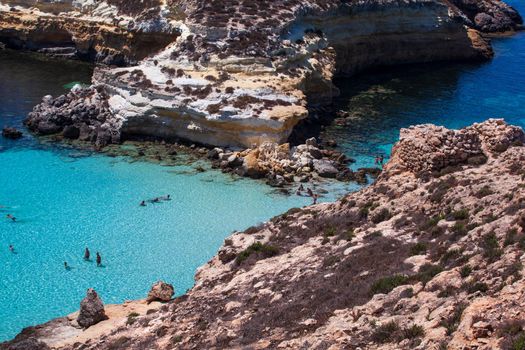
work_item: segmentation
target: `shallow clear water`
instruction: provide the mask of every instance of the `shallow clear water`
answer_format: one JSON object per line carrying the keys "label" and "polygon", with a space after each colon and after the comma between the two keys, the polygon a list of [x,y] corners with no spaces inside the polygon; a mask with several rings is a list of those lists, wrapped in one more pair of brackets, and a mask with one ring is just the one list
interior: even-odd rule
{"label": "shallow clear water", "polygon": [[[400,67],[379,72],[366,72],[356,77],[335,81],[342,93],[336,102],[339,109],[349,111],[353,119],[349,126],[331,126],[326,131],[327,136],[336,140],[345,153],[358,161],[351,167],[373,166],[376,154],[389,155],[392,145],[399,139],[399,129],[423,123],[431,123],[457,129],[490,118],[505,118],[507,122],[525,127],[525,33],[523,32],[511,37],[492,40],[497,55],[493,61],[482,64],[440,64]],[[525,4],[520,0],[506,1],[525,15]]]}
{"label": "shallow clear water", "polygon": [[[124,159],[95,156],[76,158],[71,156],[80,152],[43,145],[27,134],[23,140],[11,141],[0,138],[0,206],[0,238],[0,340],[12,337],[24,327],[43,322],[76,310],[88,287],[95,287],[106,304],[144,297],[153,282],[162,279],[173,284],[180,295],[192,286],[195,270],[211,258],[230,233],[264,221],[293,207],[309,204],[309,199],[296,196],[289,197],[273,193],[271,189],[257,181],[239,180],[215,171],[198,173],[188,166],[169,167],[141,162],[131,163]],[[23,54],[0,52],[0,126],[13,125],[22,128],[22,119],[45,94],[62,94],[72,81],[89,82],[91,67],[82,64],[35,59]],[[82,261],[85,246],[102,254],[104,268],[97,268],[95,263]],[[141,200],[171,194],[173,200],[144,207],[138,205]],[[15,224],[4,218],[9,212],[19,219]],[[322,200],[333,200],[339,192],[333,192]],[[64,269],[63,261],[73,267],[69,272]],[[8,250],[9,243],[15,247],[16,255]],[[347,191],[356,187],[348,184]]]}

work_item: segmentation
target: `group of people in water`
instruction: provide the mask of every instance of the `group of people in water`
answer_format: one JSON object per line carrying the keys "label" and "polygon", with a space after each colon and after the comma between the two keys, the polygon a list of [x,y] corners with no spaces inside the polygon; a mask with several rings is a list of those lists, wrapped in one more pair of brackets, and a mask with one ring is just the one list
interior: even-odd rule
{"label": "group of people in water", "polygon": [[[91,261],[91,253],[88,247],[86,247],[84,253],[84,258],[83,256],[84,261]],[[96,261],[97,267],[101,267],[102,265],[102,260],[101,256],[99,252],[96,252]],[[64,266],[66,270],[70,270],[71,268],[67,262],[68,261],[64,261]]]}
{"label": "group of people in water", "polygon": [[311,188],[306,188],[306,190],[302,183],[298,188],[296,192],[296,195],[302,196],[303,194],[302,192],[306,191],[306,195],[312,197],[313,201],[313,204],[317,204],[318,196],[316,193],[315,194]]}
{"label": "group of people in water", "polygon": [[162,201],[169,201],[171,200],[171,196],[169,193],[168,195],[159,197],[156,197],[152,199],[147,200],[143,200],[140,202],[140,206],[144,206],[148,205],[145,203],[159,203]]}

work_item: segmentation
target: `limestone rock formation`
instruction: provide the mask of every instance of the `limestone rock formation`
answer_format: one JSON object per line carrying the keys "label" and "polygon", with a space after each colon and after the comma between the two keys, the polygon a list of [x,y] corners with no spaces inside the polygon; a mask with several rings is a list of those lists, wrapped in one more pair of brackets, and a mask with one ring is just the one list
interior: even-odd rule
{"label": "limestone rock formation", "polygon": [[167,302],[171,300],[174,294],[174,289],[172,285],[162,281],[158,281],[152,285],[151,289],[148,293],[147,300],[149,302],[156,301],[160,301]]}
{"label": "limestone rock formation", "polygon": [[81,301],[80,305],[80,309],[77,320],[78,324],[83,328],[87,328],[96,324],[101,321],[108,319],[104,311],[104,306],[102,301],[94,289],[91,288],[87,290],[86,297]]}
{"label": "limestone rock formation", "polygon": [[[333,75],[351,75],[370,67],[421,62],[452,60],[482,60],[492,57],[492,48],[479,31],[495,32],[520,28],[521,18],[515,10],[498,0],[469,1],[463,0],[389,0],[349,1],[335,0],[224,1],[184,0],[162,2],[156,1],[63,1],[53,10],[53,2],[3,0],[4,6],[0,7],[0,40],[14,47],[25,47],[56,54],[72,52],[77,56],[123,65],[138,62],[131,67],[98,67],[93,78],[94,86],[84,93],[76,95],[74,104],[85,104],[89,110],[93,101],[81,95],[97,96],[94,100],[102,99],[109,114],[102,123],[106,140],[112,142],[135,137],[181,138],[209,145],[247,148],[267,142],[285,143],[297,123],[309,116],[308,107],[328,103],[339,92],[332,82]],[[29,124],[43,124],[32,129],[41,133],[62,133],[64,124],[73,124],[81,111],[70,112],[68,103],[52,111],[66,117],[57,124],[46,106],[38,106],[29,117]],[[85,124],[96,128],[100,121],[94,120]]]}
{"label": "limestone rock formation", "polygon": [[[404,137],[395,147],[390,161],[376,183],[358,192],[349,194],[337,202],[292,209],[266,223],[232,235],[212,260],[198,270],[195,285],[189,292],[142,318],[131,326],[119,328],[84,343],[63,343],[62,349],[115,349],[121,344],[132,350],[148,348],[161,349],[243,348],[258,349],[451,349],[514,349],[525,340],[525,280],[523,266],[525,259],[525,148],[521,143],[525,132],[498,120],[491,120],[459,131],[453,131],[426,125],[403,130]],[[442,152],[455,166],[442,168],[419,157],[418,149],[426,144],[433,153]],[[455,158],[449,147],[470,150],[485,157],[484,162],[472,162],[469,157]],[[10,346],[27,338],[42,339],[47,330],[38,328],[2,346]],[[416,157],[411,163],[401,153],[413,147]],[[503,140],[508,140],[508,147],[495,147]],[[468,141],[472,146],[459,145]]]}

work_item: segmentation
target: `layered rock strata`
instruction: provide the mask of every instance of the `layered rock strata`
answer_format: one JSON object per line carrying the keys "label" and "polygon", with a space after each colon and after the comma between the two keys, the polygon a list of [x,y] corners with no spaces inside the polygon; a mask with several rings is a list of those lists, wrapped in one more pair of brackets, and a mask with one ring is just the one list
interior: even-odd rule
{"label": "layered rock strata", "polygon": [[[481,35],[480,30],[493,32],[518,28],[522,18],[512,8],[497,0],[469,1],[430,0],[306,1],[286,0],[266,2],[181,0],[164,3],[107,1],[88,11],[93,18],[109,9],[125,18],[114,22],[120,27],[130,27],[126,35],[134,37],[134,31],[151,33],[180,32],[167,46],[158,41],[137,66],[122,68],[98,67],[93,78],[94,86],[80,96],[100,93],[105,100],[110,117],[103,129],[116,129],[115,141],[138,137],[181,138],[205,144],[246,148],[266,142],[285,143],[296,123],[308,117],[308,106],[328,103],[339,91],[331,82],[335,74],[350,75],[371,67],[409,63],[448,60],[482,60],[492,57],[491,45]],[[78,117],[65,106],[49,112],[45,102],[30,115],[31,123],[36,124],[43,120],[56,125],[56,132],[62,132],[67,125],[75,124]],[[82,9],[53,15],[48,19],[26,9],[0,12],[0,38],[3,20],[9,22],[12,16],[31,16],[61,28],[60,21],[68,21],[72,14],[89,7],[83,1],[78,1]],[[8,31],[16,38],[24,36],[24,24]],[[61,113],[68,116],[57,124],[51,113]],[[98,122],[87,120],[80,123],[97,128]],[[131,52],[139,46],[130,42],[124,46]],[[125,51],[124,57],[134,56]]]}
{"label": "layered rock strata", "polygon": [[[269,222],[229,237],[215,257],[198,271],[195,285],[189,292],[130,325],[122,326],[89,341],[55,347],[61,349],[230,349],[234,348],[273,349],[513,349],[525,339],[525,283],[523,275],[523,263],[525,259],[525,134],[521,129],[506,125],[502,120],[490,120],[459,131],[447,130],[426,125],[404,130],[385,171],[373,185],[359,192],[350,194],[335,203],[293,209]],[[36,342],[53,330],[58,337],[62,332],[51,323],[47,326],[26,330],[14,342],[2,344],[2,349],[11,349],[19,342]],[[418,156],[426,152],[432,160],[438,155],[443,161],[434,162]],[[414,152],[414,159],[409,159],[406,152]],[[466,151],[467,156],[452,150]]]}
{"label": "layered rock strata", "polygon": [[168,8],[157,1],[132,1],[128,3],[116,1],[75,1],[71,0],[57,1],[15,0],[13,1],[0,1],[0,40],[10,48],[32,50],[58,57],[75,58],[113,65],[124,65],[135,64],[152,53],[160,50],[177,38],[180,33],[177,28],[175,15],[170,12]]}

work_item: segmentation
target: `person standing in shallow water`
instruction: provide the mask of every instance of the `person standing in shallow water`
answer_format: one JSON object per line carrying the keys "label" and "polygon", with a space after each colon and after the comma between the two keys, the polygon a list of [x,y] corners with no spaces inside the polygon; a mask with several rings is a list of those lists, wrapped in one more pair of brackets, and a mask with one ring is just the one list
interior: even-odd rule
{"label": "person standing in shallow water", "polygon": [[88,261],[90,258],[90,252],[88,248],[86,246],[84,254],[84,260]]}
{"label": "person standing in shallow water", "polygon": [[102,260],[100,255],[98,251],[96,254],[96,259],[97,267],[100,267],[101,265]]}

